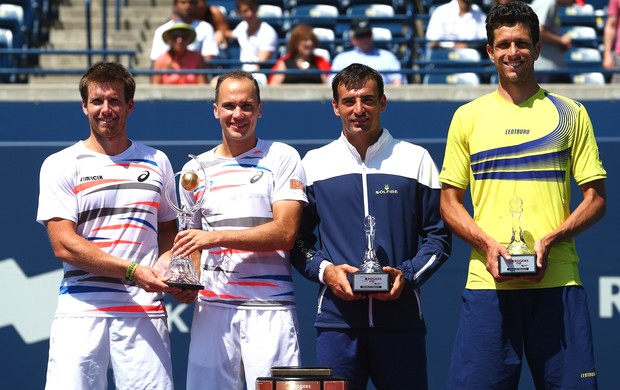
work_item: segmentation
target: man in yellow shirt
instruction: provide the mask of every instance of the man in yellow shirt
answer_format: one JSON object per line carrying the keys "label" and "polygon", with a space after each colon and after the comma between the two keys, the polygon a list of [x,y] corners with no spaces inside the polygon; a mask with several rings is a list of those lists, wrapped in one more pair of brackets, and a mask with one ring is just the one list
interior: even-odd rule
{"label": "man in yellow shirt", "polygon": [[[536,82],[534,64],[540,53],[538,17],[525,2],[511,2],[494,8],[487,18],[487,53],[497,69],[498,89],[461,107],[455,113],[450,127],[440,180],[442,184],[441,207],[442,217],[455,234],[472,245],[467,283],[463,295],[463,306],[450,369],[449,384],[450,389],[517,388],[524,349],[537,388],[568,388],[595,389],[597,385],[590,322],[585,293],[579,276],[574,238],[602,218],[605,212],[605,171],[600,160],[591,122],[582,103],[542,90]],[[506,247],[513,237],[530,247],[532,272],[524,275],[500,273],[500,256],[505,264],[514,260]],[[570,176],[580,187],[584,198],[575,210],[570,211]],[[469,185],[473,204],[473,216],[464,208],[463,199]],[[521,198],[522,210],[510,210],[513,198]],[[520,218],[513,216],[512,212],[521,212]]]}

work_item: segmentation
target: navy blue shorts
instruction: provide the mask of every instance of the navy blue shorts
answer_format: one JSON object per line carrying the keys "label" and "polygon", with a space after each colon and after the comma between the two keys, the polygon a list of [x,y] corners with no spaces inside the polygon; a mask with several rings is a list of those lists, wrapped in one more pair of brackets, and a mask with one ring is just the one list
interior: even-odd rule
{"label": "navy blue shorts", "polygon": [[369,377],[377,389],[393,389],[424,390],[428,389],[426,351],[424,330],[398,329],[326,329],[322,328],[318,330],[317,345],[317,361],[320,366],[328,366],[332,368],[334,376],[347,378],[349,390],[366,390]]}
{"label": "navy blue shorts", "polygon": [[465,290],[462,295],[463,305],[452,357],[449,378],[449,388],[457,390],[518,389],[523,353],[525,353],[536,389],[597,389],[597,381],[594,361],[590,317],[585,289],[579,285],[555,288],[522,290]]}

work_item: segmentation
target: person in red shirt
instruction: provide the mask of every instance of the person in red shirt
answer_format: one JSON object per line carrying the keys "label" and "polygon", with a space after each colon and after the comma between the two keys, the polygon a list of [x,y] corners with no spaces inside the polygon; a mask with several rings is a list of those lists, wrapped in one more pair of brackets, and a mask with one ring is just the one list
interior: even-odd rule
{"label": "person in red shirt", "polygon": [[[204,63],[200,53],[188,50],[187,46],[195,40],[196,36],[195,30],[189,25],[185,23],[175,23],[162,34],[163,40],[171,47],[168,51],[164,53],[154,62],[153,70],[179,70],[200,69],[204,67]],[[208,81],[205,74],[176,73],[155,73],[152,78],[152,84],[204,84]]]}

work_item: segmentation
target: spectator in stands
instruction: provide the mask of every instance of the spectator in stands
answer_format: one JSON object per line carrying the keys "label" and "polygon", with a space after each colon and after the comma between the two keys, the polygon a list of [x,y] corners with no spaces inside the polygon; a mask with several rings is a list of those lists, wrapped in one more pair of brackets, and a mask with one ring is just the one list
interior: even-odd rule
{"label": "spectator in stands", "polygon": [[182,22],[190,25],[196,31],[196,38],[188,47],[189,50],[199,52],[206,63],[219,54],[219,50],[215,40],[213,27],[208,23],[196,18],[198,8],[197,5],[197,0],[174,0],[173,7],[174,16],[169,20],[155,30],[150,57],[152,61],[156,60],[164,53],[170,49],[169,45],[163,40],[163,32],[167,30],[176,23]]}
{"label": "spectator in stands", "polygon": [[[620,39],[616,39],[620,37],[619,29],[620,25],[617,20],[620,16],[620,0],[609,0],[609,4],[607,10],[607,18],[604,30],[603,44],[604,48],[603,57],[603,67],[606,69],[616,69],[620,68]],[[620,83],[620,74],[614,73],[611,78],[611,83]]]}
{"label": "spectator in stands", "polygon": [[242,69],[249,72],[253,72],[260,69],[260,63],[270,60],[273,56],[277,48],[277,43],[278,35],[274,28],[267,23],[260,20],[257,13],[258,9],[258,0],[236,0],[237,14],[243,19],[232,31],[228,30],[225,34],[225,39],[236,39],[240,47],[240,60],[243,64]]}
{"label": "spectator in stands", "polygon": [[[188,50],[188,45],[194,41],[196,37],[196,32],[191,26],[185,23],[175,23],[163,33],[163,40],[169,45],[170,49],[159,57],[155,62],[153,66],[153,70],[164,70],[199,69],[204,67],[204,63],[200,53]],[[153,84],[202,84],[206,83],[206,76],[203,74],[170,73],[172,74],[153,74],[152,81]]]}
{"label": "spectator in stands", "polygon": [[[319,42],[310,25],[304,24],[298,24],[291,32],[290,38],[287,47],[288,53],[281,57],[272,68],[274,70],[281,70],[294,69],[302,71],[307,70],[318,70],[329,71],[331,67],[330,63],[324,58],[314,54],[314,49],[318,46]],[[327,73],[309,72],[303,72],[305,73],[273,74],[269,77],[269,84],[273,85],[287,83],[327,83]]]}
{"label": "spectator in stands", "polygon": [[218,6],[208,4],[207,0],[198,0],[197,6],[198,8],[196,18],[202,20],[203,20],[211,25],[214,29],[215,38],[218,46],[226,46],[227,41],[224,33],[230,29],[225,15]]}
{"label": "spectator in stands", "polygon": [[566,68],[566,63],[564,57],[564,53],[572,47],[572,38],[567,34],[561,34],[561,22],[559,12],[561,6],[566,6],[574,4],[574,0],[533,0],[530,5],[538,17],[540,25],[540,40],[543,45],[543,48],[536,62],[536,68],[537,72],[536,77],[538,83],[570,83],[571,81],[567,73],[546,73],[543,71],[562,69]]}
{"label": "spectator in stands", "polygon": [[472,47],[478,49],[483,49],[486,37],[485,20],[486,16],[483,10],[471,0],[451,0],[450,2],[439,6],[432,12],[430,18],[426,31],[426,38],[431,48],[443,47],[444,48],[459,48]]}
{"label": "spectator in stands", "polygon": [[330,84],[337,73],[353,63],[358,63],[369,66],[373,68],[381,73],[385,84],[401,85],[407,82],[402,74],[397,72],[401,70],[400,62],[396,56],[388,50],[378,48],[374,47],[372,27],[368,19],[357,19],[352,22],[351,29],[350,39],[353,49],[348,51],[343,52],[337,55],[332,62],[332,73],[328,79]]}

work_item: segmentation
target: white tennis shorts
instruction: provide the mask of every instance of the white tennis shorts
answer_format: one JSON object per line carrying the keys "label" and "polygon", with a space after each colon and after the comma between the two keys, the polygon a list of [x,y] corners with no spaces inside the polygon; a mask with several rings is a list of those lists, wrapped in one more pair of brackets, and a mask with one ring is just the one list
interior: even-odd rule
{"label": "white tennis shorts", "polygon": [[107,390],[107,369],[112,368],[114,375],[116,389],[154,389],[173,390],[172,368],[170,356],[170,343],[166,318],[133,317],[119,318],[98,317],[54,318],[51,331],[49,357],[45,390],[92,390]]}
{"label": "white tennis shorts", "polygon": [[254,389],[257,377],[271,376],[271,367],[276,366],[297,366],[301,364],[298,336],[297,315],[295,309],[274,310],[236,309],[196,303],[191,330],[191,339],[189,349],[187,380],[187,390],[242,390],[247,380],[247,389]]}

